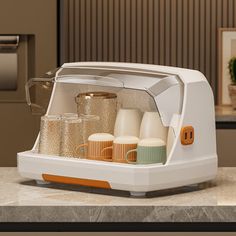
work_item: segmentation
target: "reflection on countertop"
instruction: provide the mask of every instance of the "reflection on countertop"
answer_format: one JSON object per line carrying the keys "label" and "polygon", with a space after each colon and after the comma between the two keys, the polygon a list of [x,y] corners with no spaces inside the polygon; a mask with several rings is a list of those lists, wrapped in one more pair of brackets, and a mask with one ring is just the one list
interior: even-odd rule
{"label": "reflection on countertop", "polygon": [[19,221],[32,222],[51,222],[114,222],[112,221],[120,222],[162,222],[166,221],[173,222],[188,222],[203,221],[207,222],[230,221],[236,221],[236,168],[224,167],[226,168],[219,168],[217,178],[213,181],[196,185],[183,187],[177,189],[158,191],[149,193],[146,198],[136,198],[130,197],[128,192],[123,191],[107,190],[76,186],[68,186],[59,184],[37,185],[34,180],[25,179],[19,176],[16,168],[10,168],[1,167],[0,172],[0,222],[15,222]]}

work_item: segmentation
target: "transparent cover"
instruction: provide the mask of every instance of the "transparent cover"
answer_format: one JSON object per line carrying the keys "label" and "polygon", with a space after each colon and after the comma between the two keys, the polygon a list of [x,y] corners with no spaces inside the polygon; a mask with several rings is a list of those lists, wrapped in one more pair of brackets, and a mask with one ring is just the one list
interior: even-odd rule
{"label": "transparent cover", "polygon": [[28,80],[26,84],[25,85],[26,99],[27,103],[29,106],[32,114],[35,115],[42,115],[46,113],[51,94],[53,87],[53,83],[52,79],[44,78],[35,78]]}

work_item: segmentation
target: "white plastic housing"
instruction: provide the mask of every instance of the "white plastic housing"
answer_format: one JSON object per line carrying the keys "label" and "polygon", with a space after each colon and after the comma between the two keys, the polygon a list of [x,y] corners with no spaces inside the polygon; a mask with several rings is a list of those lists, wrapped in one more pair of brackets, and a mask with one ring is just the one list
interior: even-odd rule
{"label": "white plastic housing", "polygon": [[[144,192],[175,187],[198,183],[210,180],[216,176],[217,168],[214,103],[212,91],[204,75],[198,71],[171,67],[152,65],[125,63],[89,62],[64,64],[57,74],[47,114],[58,114],[68,112],[76,112],[76,105],[74,99],[79,93],[93,89],[116,92],[122,103],[138,107],[143,111],[159,111],[164,126],[169,127],[173,116],[179,117],[178,125],[174,129],[175,138],[165,164],[137,165],[103,162],[62,157],[55,157],[38,154],[36,152],[38,140],[36,140],[34,148],[30,151],[18,153],[18,170],[22,176],[43,181],[42,174],[47,174],[77,178],[106,181],[110,184],[111,188],[136,192]],[[180,138],[181,127],[192,126],[194,130],[194,143],[190,145],[182,145]],[[93,73],[94,79],[90,79]]]}

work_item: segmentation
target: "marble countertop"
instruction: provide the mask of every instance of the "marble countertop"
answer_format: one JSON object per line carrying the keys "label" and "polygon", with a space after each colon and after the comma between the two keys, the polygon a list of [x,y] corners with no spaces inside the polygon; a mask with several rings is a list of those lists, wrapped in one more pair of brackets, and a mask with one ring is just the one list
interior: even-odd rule
{"label": "marble countertop", "polygon": [[219,122],[236,122],[236,110],[233,109],[232,106],[217,106],[215,107],[215,111],[216,121]]}
{"label": "marble countertop", "polygon": [[0,222],[236,222],[236,168],[219,168],[217,177],[214,181],[193,186],[184,187],[172,190],[159,191],[148,194],[146,198],[136,198],[130,197],[128,192],[98,189],[83,187],[53,184],[39,186],[32,180],[20,177],[16,168],[8,168],[0,167]]}

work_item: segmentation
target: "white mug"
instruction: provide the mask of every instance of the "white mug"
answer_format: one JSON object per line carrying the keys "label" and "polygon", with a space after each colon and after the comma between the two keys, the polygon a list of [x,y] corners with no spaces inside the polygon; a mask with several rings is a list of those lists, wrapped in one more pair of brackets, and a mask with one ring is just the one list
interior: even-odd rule
{"label": "white mug", "polygon": [[140,132],[140,139],[151,138],[159,138],[163,140],[164,140],[165,143],[167,140],[167,136],[168,128],[163,126],[160,116],[158,112],[145,112],[141,123]]}
{"label": "white mug", "polygon": [[139,136],[141,120],[142,120],[142,112],[138,109],[133,109],[123,108],[119,110],[116,118],[114,130],[114,135],[115,137],[122,136]]}

